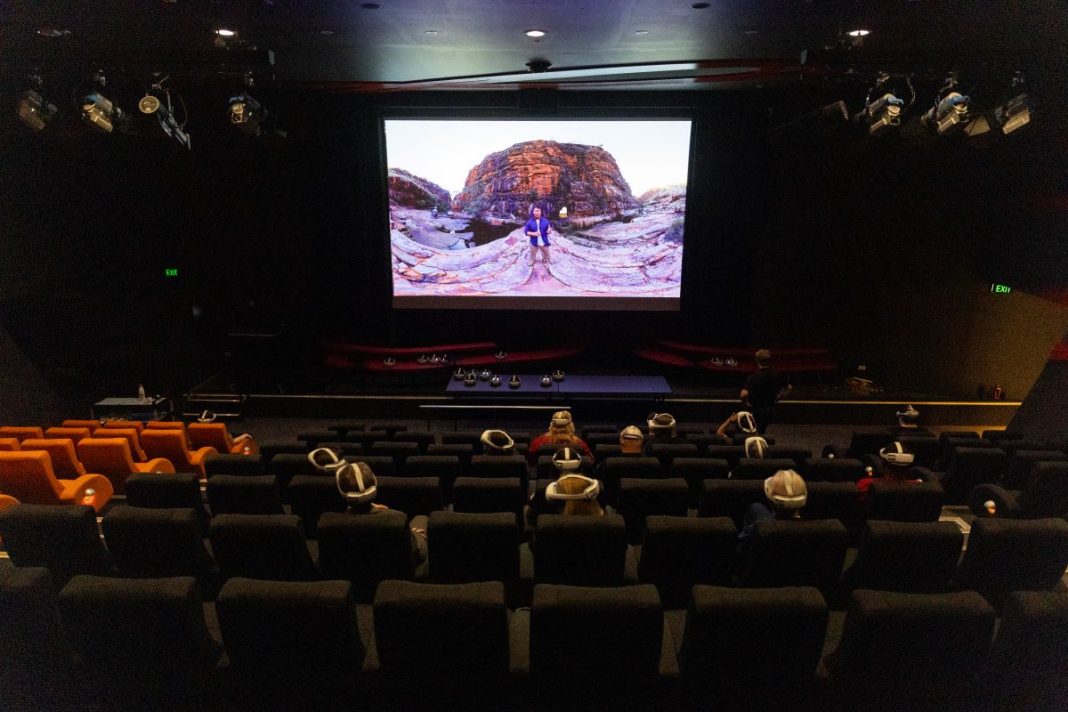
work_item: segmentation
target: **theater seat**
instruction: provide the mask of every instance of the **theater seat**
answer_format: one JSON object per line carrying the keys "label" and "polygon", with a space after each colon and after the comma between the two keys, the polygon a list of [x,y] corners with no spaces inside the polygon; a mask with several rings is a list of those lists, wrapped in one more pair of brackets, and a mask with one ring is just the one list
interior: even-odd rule
{"label": "theater seat", "polygon": [[91,420],[70,419],[62,421],[61,426],[65,428],[87,428],[91,432],[98,428],[102,427],[102,422],[99,420]]}
{"label": "theater seat", "polygon": [[268,580],[297,581],[317,580],[321,578],[309,551],[306,538],[298,516],[284,514],[224,514],[213,517],[210,528],[212,549],[223,576],[227,578],[236,576]]}
{"label": "theater seat", "polygon": [[0,451],[7,452],[16,451],[20,450],[20,443],[18,439],[14,437],[0,437]]}
{"label": "theater seat", "polygon": [[985,519],[980,518],[973,522],[968,541],[968,547],[957,574],[958,583],[964,588],[977,591],[993,604],[998,607],[1011,591],[1030,590],[1049,590],[1060,585],[1062,577],[1068,565],[1068,522],[1061,518],[1027,520]]}
{"label": "theater seat", "polygon": [[21,451],[41,450],[49,453],[54,473],[57,478],[71,480],[86,474],[86,470],[76,455],[74,441],[68,438],[61,439],[55,438],[47,438],[41,439],[27,438],[21,442]]}
{"label": "theater seat", "polygon": [[505,586],[510,598],[514,600],[520,574],[519,551],[519,537],[516,514],[512,513],[464,513],[440,511],[431,513],[427,528],[429,575],[432,581],[440,583],[465,583],[483,581],[501,581]]}
{"label": "theater seat", "polygon": [[905,522],[867,521],[862,529],[855,564],[844,573],[843,580],[846,589],[867,589],[919,593],[938,593],[950,590],[963,544],[963,534],[956,524],[949,522]]}
{"label": "theater seat", "polygon": [[749,587],[809,586],[817,587],[826,597],[833,592],[839,579],[848,545],[848,532],[843,524],[837,520],[784,520],[771,519],[756,522],[753,539],[741,577],[741,585]]}
{"label": "theater seat", "polygon": [[134,462],[129,447],[129,441],[124,438],[99,438],[93,437],[84,439],[77,443],[76,449],[79,459],[88,470],[104,475],[111,481],[116,493],[125,493],[126,482],[131,474],[148,472],[171,473],[176,472],[173,464],[167,459],[157,458],[141,463]]}
{"label": "theater seat", "polygon": [[194,510],[201,525],[203,534],[207,537],[210,516],[204,507],[199,478],[193,473],[164,474],[158,473],[133,473],[125,482],[127,503],[134,507],[157,508],[188,508]]}
{"label": "theater seat", "polygon": [[21,441],[28,438],[40,439],[44,438],[44,433],[42,428],[38,426],[2,426],[0,429],[0,437],[10,437]]}
{"label": "theater seat", "polygon": [[0,534],[12,563],[18,567],[42,566],[50,570],[54,584],[61,588],[70,577],[79,574],[110,575],[114,573],[113,563],[101,540],[94,510],[87,506],[58,507],[28,504],[19,504],[0,511]]}
{"label": "theater seat", "polygon": [[50,457],[46,451],[0,452],[0,492],[14,497],[23,503],[56,505],[65,504],[87,504],[99,512],[110,499],[113,493],[113,486],[107,478],[96,474],[87,474],[71,480],[58,480],[53,472]]}
{"label": "theater seat", "polygon": [[129,429],[135,430],[139,435],[144,429],[144,423],[140,421],[120,419],[115,419],[111,420],[106,420],[100,423],[99,427],[106,428]]}
{"label": "theater seat", "polygon": [[940,518],[945,493],[938,482],[925,482],[917,484],[876,480],[871,487],[863,514],[866,519],[893,521],[920,522],[936,521]]}
{"label": "theater seat", "polygon": [[348,508],[345,500],[339,491],[334,478],[317,475],[297,475],[289,483],[287,490],[291,513],[300,517],[309,538],[316,538],[319,518],[326,512],[344,512]]}
{"label": "theater seat", "polygon": [[753,502],[765,502],[766,498],[763,489],[763,482],[756,480],[705,480],[700,506],[698,512],[700,517],[730,517],[738,528],[742,527],[746,510]]}
{"label": "theater seat", "polygon": [[565,584],[577,586],[615,586],[623,583],[626,548],[626,529],[623,517],[619,515],[590,516],[542,514],[537,521],[534,545],[535,577],[536,582]]}
{"label": "theater seat", "polygon": [[677,609],[687,607],[691,589],[695,584],[728,584],[737,542],[737,529],[728,517],[706,518],[655,515],[647,517],[638,570],[639,581],[656,585],[665,608]]}
{"label": "theater seat", "polygon": [[628,544],[639,544],[643,537],[647,516],[651,515],[686,516],[689,499],[689,489],[685,480],[680,478],[662,479],[638,479],[624,478],[620,483],[617,512],[625,518]]}
{"label": "theater seat", "polygon": [[738,460],[738,465],[731,471],[731,480],[763,480],[774,475],[778,471],[782,470],[795,469],[797,464],[791,459],[770,459],[748,458],[744,457]]}
{"label": "theater seat", "polygon": [[144,463],[149,459],[142,448],[140,442],[140,437],[137,430],[130,428],[98,428],[93,433],[93,437],[100,439],[122,438],[127,441],[131,456],[135,463]]}
{"label": "theater seat", "polygon": [[864,465],[860,460],[852,458],[807,458],[801,464],[800,471],[807,483],[816,481],[831,482],[855,482],[864,477]]}
{"label": "theater seat", "polygon": [[44,433],[44,438],[69,438],[76,444],[83,439],[91,436],[92,429],[84,427],[57,427],[53,426],[46,429]]}
{"label": "theater seat", "polygon": [[221,514],[283,514],[283,507],[275,476],[214,475],[207,480],[206,489],[207,497],[213,516]]}
{"label": "theater seat", "polygon": [[518,478],[477,478],[461,477],[456,479],[452,492],[452,507],[455,512],[485,513],[512,512],[521,517],[526,497]]}
{"label": "theater seat", "polygon": [[213,447],[219,454],[246,455],[253,455],[258,454],[258,447],[254,438],[248,434],[241,435],[236,438],[232,437],[225,423],[190,423],[186,430],[191,448]]}
{"label": "theater seat", "polygon": [[1034,519],[1054,517],[1068,517],[1068,462],[1057,461],[1033,462],[1028,490],[1010,490],[994,485],[980,485],[972,489],[968,496],[968,506],[976,516],[987,517],[985,502],[994,501],[996,516],[1000,518],[1023,519]]}
{"label": "theater seat", "polygon": [[411,579],[414,574],[413,535],[409,527],[407,515],[403,511],[386,510],[370,515],[357,515],[346,512],[324,512],[318,520],[318,539],[321,570],[325,578],[346,580],[352,584],[355,600],[360,603],[371,603],[380,582],[391,579]]}
{"label": "theater seat", "polygon": [[224,454],[215,454],[206,458],[204,464],[207,477],[217,474],[255,476],[266,474],[264,464],[260,455]]}
{"label": "theater seat", "polygon": [[165,458],[171,461],[177,470],[195,472],[203,479],[207,477],[204,468],[205,458],[218,452],[212,447],[202,447],[196,450],[189,450],[186,446],[184,435],[180,431],[161,429],[151,429],[144,431],[141,435],[141,444],[147,456]]}
{"label": "theater seat", "polygon": [[60,593],[60,607],[64,627],[81,663],[72,673],[90,682],[97,698],[105,702],[104,708],[153,709],[197,708],[221,654],[221,647],[212,639],[205,621],[203,604],[195,579],[188,577],[144,579],[130,579],[77,576]]}

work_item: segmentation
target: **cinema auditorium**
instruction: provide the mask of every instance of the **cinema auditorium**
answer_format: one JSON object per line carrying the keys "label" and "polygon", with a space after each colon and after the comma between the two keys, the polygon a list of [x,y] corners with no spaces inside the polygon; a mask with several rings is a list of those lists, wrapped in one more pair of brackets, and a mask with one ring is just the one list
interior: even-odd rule
{"label": "cinema auditorium", "polygon": [[787,2],[660,0],[24,0],[0,5],[0,711],[516,710],[1044,712],[1068,708],[1068,4],[1055,0],[814,0]]}

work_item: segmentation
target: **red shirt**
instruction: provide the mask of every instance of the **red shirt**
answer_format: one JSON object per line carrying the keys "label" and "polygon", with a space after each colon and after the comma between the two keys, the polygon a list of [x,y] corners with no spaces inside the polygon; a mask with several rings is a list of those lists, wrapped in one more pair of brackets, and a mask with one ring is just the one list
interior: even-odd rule
{"label": "red shirt", "polygon": [[[539,449],[544,446],[554,444],[550,436],[546,434],[543,434],[534,439],[529,445],[528,454],[528,459],[532,464],[536,464]],[[574,436],[573,442],[569,444],[560,444],[560,447],[571,447],[579,450],[582,456],[592,457],[592,453],[589,447],[581,438]]]}

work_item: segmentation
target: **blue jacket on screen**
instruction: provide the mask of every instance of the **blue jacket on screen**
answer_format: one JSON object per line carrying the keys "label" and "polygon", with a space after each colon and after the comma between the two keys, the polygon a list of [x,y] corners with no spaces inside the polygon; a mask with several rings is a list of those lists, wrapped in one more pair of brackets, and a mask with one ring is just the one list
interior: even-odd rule
{"label": "blue jacket on screen", "polygon": [[[544,217],[537,219],[532,217],[527,222],[523,230],[525,234],[534,231],[539,231],[544,246],[551,246],[547,236],[550,225],[548,219]],[[528,236],[530,240],[530,244],[535,247],[538,243],[538,238]]]}

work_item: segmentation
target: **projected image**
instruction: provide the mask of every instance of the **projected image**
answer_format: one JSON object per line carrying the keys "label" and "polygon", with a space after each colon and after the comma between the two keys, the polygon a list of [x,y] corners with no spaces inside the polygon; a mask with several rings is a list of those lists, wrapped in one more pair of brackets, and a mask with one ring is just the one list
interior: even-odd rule
{"label": "projected image", "polygon": [[[435,298],[446,298],[449,306],[479,306],[479,298],[592,298],[678,301],[680,287],[691,121],[556,121],[386,120],[385,125],[394,300],[398,307],[415,298],[418,306],[435,306]],[[470,303],[457,303],[456,297],[471,297]]]}

